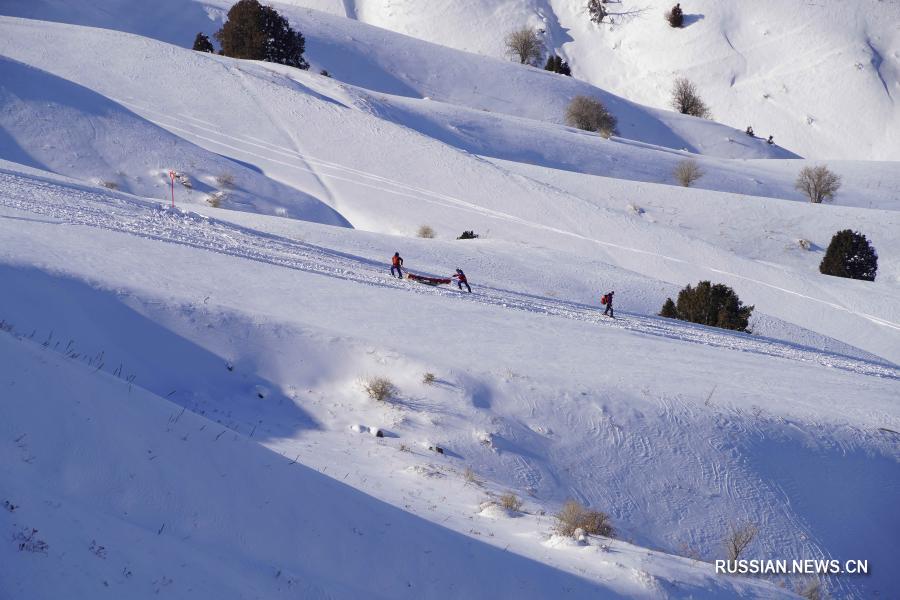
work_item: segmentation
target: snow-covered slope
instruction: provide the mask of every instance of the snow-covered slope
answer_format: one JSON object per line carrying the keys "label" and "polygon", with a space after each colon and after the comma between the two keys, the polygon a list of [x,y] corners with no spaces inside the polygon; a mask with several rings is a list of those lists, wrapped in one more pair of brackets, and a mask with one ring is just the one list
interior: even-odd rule
{"label": "snow-covered slope", "polygon": [[[79,580],[114,577],[117,585],[130,585],[120,572],[141,557],[125,547],[121,528],[84,515],[77,531],[64,527],[65,514],[33,502],[28,481],[45,480],[46,461],[86,461],[103,446],[92,430],[74,426],[97,411],[93,424],[119,423],[109,447],[129,449],[94,486],[57,487],[43,493],[73,511],[99,489],[119,490],[94,509],[102,515],[127,510],[150,539],[163,527],[194,549],[217,542],[230,549],[239,533],[213,526],[268,500],[265,520],[246,520],[252,538],[239,543],[254,564],[249,585],[279,586],[275,573],[305,572],[291,545],[310,543],[304,529],[273,530],[286,522],[322,522],[318,556],[330,549],[369,563],[368,532],[385,518],[353,504],[332,513],[334,529],[301,501],[304,479],[290,485],[290,461],[298,459],[376,496],[469,535],[494,535],[496,545],[552,564],[630,596],[722,596],[732,580],[682,572],[667,574],[671,560],[651,552],[631,572],[627,547],[615,546],[608,561],[595,546],[577,551],[549,550],[540,541],[551,525],[546,517],[495,521],[473,513],[486,492],[510,487],[526,497],[531,511],[552,510],[569,495],[611,512],[623,538],[676,552],[684,545],[712,558],[730,521],[747,518],[763,524],[759,554],[891,556],[891,499],[897,494],[896,457],[888,430],[899,427],[892,406],[898,372],[861,361],[793,350],[780,358],[745,347],[740,335],[716,334],[699,344],[688,342],[692,326],[639,333],[597,322],[597,317],[549,297],[530,305],[509,291],[503,304],[395,285],[371,260],[187,216],[183,217],[103,194],[71,192],[67,216],[3,210],[4,259],[4,277],[19,293],[3,299],[0,310],[15,332],[46,348],[43,360],[56,364],[56,353],[87,363],[82,375],[63,372],[63,382],[99,377],[74,396],[36,386],[52,377],[37,377],[4,403],[10,446],[35,438],[7,456],[23,491],[9,501],[23,505],[15,527],[33,527],[71,552],[53,558],[69,569],[92,565]],[[88,403],[96,386],[115,386],[97,367],[221,423],[217,428],[163,405],[144,415],[142,391],[130,397],[123,382],[109,405]],[[377,374],[390,376],[401,388],[396,401],[382,406],[365,399],[356,380]],[[174,477],[196,482],[185,491],[135,506],[127,473],[149,477],[147,489],[178,490]],[[218,571],[215,564],[176,575],[142,564],[141,578],[194,582]],[[117,232],[66,222],[95,210],[125,228]],[[246,485],[260,495],[214,493],[239,473],[261,478]],[[221,425],[261,441],[287,458],[263,458]],[[197,469],[213,460],[212,483],[188,461],[154,463],[176,453],[196,452]],[[39,184],[30,194],[59,207],[67,188]],[[852,483],[842,494],[820,493],[833,476],[818,472],[825,465]],[[342,552],[343,532],[354,528],[342,515],[357,512],[361,542]],[[381,443],[348,430],[356,422],[384,428],[389,436]],[[86,535],[120,557],[115,567],[90,555]],[[45,448],[50,439],[97,448],[84,455]],[[86,414],[42,424],[60,402]],[[461,474],[467,465],[492,483],[485,489],[467,485]],[[830,511],[852,514],[845,535],[831,528]],[[33,571],[18,567],[2,581],[35,582]],[[893,589],[889,575],[867,579],[875,589]],[[10,401],[41,396],[29,413]],[[43,558],[13,553],[40,572]],[[438,386],[421,385],[424,371],[436,373]],[[442,458],[426,452],[428,443],[447,448]],[[430,570],[418,569],[419,585],[428,585]],[[771,460],[773,450],[797,462]],[[20,361],[32,361],[32,350],[22,349]],[[302,236],[321,236],[307,224]],[[323,584],[340,597],[342,586]],[[423,343],[422,331],[440,344]],[[432,534],[408,533],[421,542]],[[233,445],[224,455],[215,444]]]}
{"label": "snow-covered slope", "polygon": [[[26,5],[0,1],[0,14],[25,14],[54,22],[0,16],[0,277],[14,293],[0,295],[0,368],[10,391],[0,402],[0,480],[18,482],[1,491],[0,525],[11,539],[33,527],[50,546],[46,554],[19,550],[20,538],[0,549],[0,596],[96,596],[95,588],[130,597],[208,591],[208,597],[496,597],[505,595],[672,598],[781,597],[802,581],[717,577],[706,560],[721,557],[728,526],[750,520],[760,528],[748,557],[870,559],[871,577],[829,576],[828,590],[841,599],[897,595],[897,573],[885,566],[896,553],[900,370],[900,171],[888,162],[832,161],[844,184],[834,204],[809,205],[791,188],[802,161],[724,126],[648,108],[570,79],[417,40],[361,22],[296,6],[278,5],[307,36],[311,72],[197,53],[165,42],[220,26],[225,1],[162,0],[157,12],[124,0],[92,0],[73,11],[67,3],[46,0]],[[663,300],[702,278],[729,284],[755,309],[750,334],[722,331],[656,317]],[[881,255],[876,282],[836,279],[817,272],[831,234],[848,226],[866,233]],[[622,542],[590,537],[586,546],[551,536],[554,513],[568,497],[610,513]],[[624,136],[606,140],[558,124],[571,94],[602,94],[619,114]],[[460,265],[470,276],[472,295],[390,279],[383,263],[398,249],[412,271],[444,276]],[[672,167],[689,155],[706,171],[696,190],[672,186]],[[388,376],[399,388],[392,402],[368,400],[360,380]],[[526,514],[516,516],[483,503],[509,489],[525,499]],[[168,209],[164,175],[171,168],[190,176],[194,188],[177,187],[177,210]],[[596,297],[615,288],[617,319],[600,316]],[[184,22],[169,31],[165,17],[184,6]],[[344,3],[359,18],[377,3]],[[219,209],[205,201],[213,191],[228,191]],[[436,239],[415,237],[421,225],[432,225]],[[483,235],[474,241],[455,238],[470,228]],[[496,5],[509,17],[519,4],[512,1]],[[449,17],[455,5],[433,3]]]}
{"label": "snow-covered slope", "polygon": [[[247,165],[204,149],[147,121],[115,101],[54,75],[0,56],[0,152],[4,157],[26,165],[46,169],[107,187],[145,196],[174,196],[177,202],[213,202],[224,207],[288,216],[343,226],[347,221],[318,199],[273,181]],[[181,174],[174,190],[170,189],[170,170]]]}
{"label": "snow-covered slope", "polygon": [[[653,574],[642,569],[644,550],[625,544],[615,544],[619,565],[608,568],[611,583],[553,567],[445,527],[374,498],[277,453],[112,375],[3,332],[0,336],[0,358],[14,378],[5,382],[11,393],[0,406],[4,508],[0,513],[6,543],[0,545],[0,593],[7,598],[91,598],[101,594],[138,599],[165,596],[192,598],[448,598],[499,597],[548,598],[565,590],[575,598],[649,596],[658,577],[689,576],[677,585],[703,590],[708,598],[733,592],[752,597],[772,597],[773,589],[737,580],[715,579],[688,560],[657,553]],[[576,554],[574,548],[558,550],[559,555]]]}
{"label": "snow-covered slope", "polygon": [[[562,188],[563,177],[545,182],[541,175],[526,177],[457,147],[446,144],[424,119],[425,110],[398,99],[382,103],[357,90],[318,75],[203,55],[132,35],[14,19],[1,19],[0,52],[74,80],[198,145],[255,167],[266,174],[329,205],[356,228],[411,235],[422,223],[431,223],[443,237],[474,227],[504,241],[534,243],[591,257],[601,251],[602,261],[673,285],[713,277],[732,285],[762,312],[897,361],[896,262],[890,260],[896,240],[896,213],[792,203],[767,202],[731,196],[729,214],[741,236],[740,251],[721,231],[729,227],[723,214],[707,214],[692,233],[676,219],[663,228],[657,215],[634,215],[649,190],[644,183],[625,186],[606,180],[591,194],[581,185],[574,194]],[[862,229],[888,259],[882,263],[882,275],[875,284],[824,279],[816,271],[818,252],[806,254],[800,269],[784,267],[800,252],[796,239],[811,239],[822,249],[833,232],[849,225]],[[659,178],[670,169],[675,158],[652,160],[667,153],[657,149],[649,155],[627,144],[613,143],[607,163],[633,165],[611,169],[614,174],[648,172]],[[727,162],[710,180],[745,187],[748,178]],[[503,118],[494,127],[525,154],[528,146],[509,135],[522,122]],[[666,186],[650,194],[679,198],[690,206],[698,192]],[[603,276],[578,277],[587,287],[578,300],[591,301]],[[193,83],[190,88],[157,85],[173,73]],[[860,177],[859,193],[880,204],[887,195],[880,189],[865,191]],[[655,291],[640,308],[653,313],[665,298]],[[784,175],[768,184],[769,189],[788,188]],[[773,240],[757,241],[759,230],[773,230]],[[40,41],[52,33],[55,45],[43,49]],[[883,173],[893,189],[900,173]],[[104,56],[101,49],[115,45],[122,52]],[[629,289],[624,297],[642,297],[645,293]],[[776,207],[783,217],[772,223],[771,213]],[[850,318],[834,320],[826,316],[837,312]],[[196,94],[196,90],[216,90],[216,94]],[[611,200],[616,212],[603,209]],[[575,139],[583,134],[564,132]],[[94,68],[82,68],[86,59]]]}
{"label": "snow-covered slope", "polygon": [[662,17],[675,3],[670,0],[624,0],[609,7],[613,23],[590,23],[583,0],[489,0],[420,2],[416,0],[288,0],[292,4],[310,6],[444,45],[496,57],[504,57],[503,37],[507,31],[526,24],[546,30],[546,43],[571,63],[576,77],[646,105],[668,108],[672,79],[680,73],[695,81],[718,121],[743,129],[750,124],[763,138],[771,134],[783,145],[809,158],[900,160],[900,53],[900,6],[895,1],[865,0],[858,2],[809,3],[798,0],[766,0],[749,3],[696,0],[683,3],[686,27],[673,31]]}

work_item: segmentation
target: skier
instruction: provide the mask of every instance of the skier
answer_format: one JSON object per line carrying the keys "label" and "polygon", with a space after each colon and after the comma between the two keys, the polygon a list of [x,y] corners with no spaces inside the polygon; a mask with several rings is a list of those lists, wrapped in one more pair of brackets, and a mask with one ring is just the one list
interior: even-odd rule
{"label": "skier", "polygon": [[452,279],[457,279],[458,288],[461,292],[463,284],[465,285],[469,293],[471,293],[471,288],[467,282],[467,279],[463,271],[459,268],[457,268],[455,273],[452,277]]}
{"label": "skier", "polygon": [[396,269],[398,279],[399,278],[403,279],[403,276],[401,268],[403,264],[403,258],[399,254],[399,252],[395,252],[391,260],[392,265],[391,268],[391,274],[393,278]]}
{"label": "skier", "polygon": [[749,136],[751,137],[755,137],[755,135],[752,126],[748,126],[745,133]]}
{"label": "skier", "polygon": [[770,135],[767,140],[767,142],[769,145],[773,145],[774,144],[774,140],[772,135]]}
{"label": "skier", "polygon": [[601,297],[601,304],[607,305],[603,315],[614,318],[613,302],[614,291],[611,291]]}

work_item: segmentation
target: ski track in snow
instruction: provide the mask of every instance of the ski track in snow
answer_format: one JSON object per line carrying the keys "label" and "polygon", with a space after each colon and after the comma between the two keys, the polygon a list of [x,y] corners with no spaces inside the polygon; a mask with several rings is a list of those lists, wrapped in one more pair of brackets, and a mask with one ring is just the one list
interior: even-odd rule
{"label": "ski track in snow", "polygon": [[597,307],[559,299],[553,299],[475,283],[475,294],[463,294],[452,288],[434,288],[392,278],[382,262],[361,257],[215,220],[195,213],[165,208],[154,202],[21,176],[0,168],[0,206],[53,218],[65,224],[95,227],[188,246],[228,255],[369,285],[394,288],[412,293],[427,294],[510,309],[608,325],[639,333],[810,363],[865,375],[900,380],[900,369],[887,364],[867,361],[780,341],[654,317],[628,314],[612,319],[602,316]]}

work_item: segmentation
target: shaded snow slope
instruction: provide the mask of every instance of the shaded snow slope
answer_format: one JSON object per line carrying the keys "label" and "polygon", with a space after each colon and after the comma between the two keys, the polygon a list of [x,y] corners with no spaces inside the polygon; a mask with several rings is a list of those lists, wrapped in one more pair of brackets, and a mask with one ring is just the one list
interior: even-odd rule
{"label": "shaded snow slope", "polygon": [[336,225],[347,225],[342,217],[317,199],[265,177],[255,168],[204,149],[147,121],[117,102],[72,82],[18,62],[0,56],[0,157],[139,195],[161,198],[171,197],[169,170],[186,176],[175,184],[174,194],[177,202],[205,203],[212,198],[222,207],[287,216]]}
{"label": "shaded snow slope", "polygon": [[[7,507],[0,514],[5,543],[0,546],[0,593],[9,598],[86,598],[104,594],[138,599],[166,595],[196,598],[401,598],[496,597],[511,593],[523,598],[548,598],[564,592],[575,598],[616,598],[641,594],[642,582],[623,567],[613,586],[551,567],[491,544],[462,534],[378,500],[179,407],[117,377],[3,332],[0,336],[0,354],[7,392],[0,408],[2,495]],[[737,581],[714,580],[685,560],[661,556],[664,571],[691,574],[693,586],[716,586],[706,596],[739,591],[748,597],[773,597],[774,590]],[[625,548],[621,561],[639,563],[639,550]]]}

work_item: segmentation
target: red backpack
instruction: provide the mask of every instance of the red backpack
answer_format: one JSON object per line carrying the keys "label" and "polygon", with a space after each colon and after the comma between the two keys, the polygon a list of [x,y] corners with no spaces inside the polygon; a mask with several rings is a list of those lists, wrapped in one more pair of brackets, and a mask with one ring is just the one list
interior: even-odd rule
{"label": "red backpack", "polygon": [[601,301],[600,299],[602,305],[607,305],[609,302],[609,294],[604,294],[603,296],[602,294]]}

